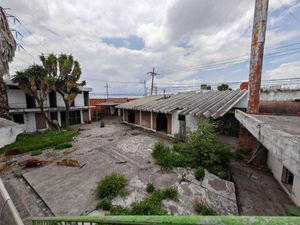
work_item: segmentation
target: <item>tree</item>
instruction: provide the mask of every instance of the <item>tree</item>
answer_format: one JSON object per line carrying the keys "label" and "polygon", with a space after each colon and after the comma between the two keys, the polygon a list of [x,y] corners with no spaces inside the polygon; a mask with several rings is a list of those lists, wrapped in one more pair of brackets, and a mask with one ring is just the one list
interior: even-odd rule
{"label": "tree", "polygon": [[232,90],[231,87],[230,89],[228,84],[222,84],[220,85],[216,88],[220,91]]}
{"label": "tree", "polygon": [[0,117],[7,118],[8,116],[8,111],[9,107],[8,102],[6,86],[3,80],[3,76],[7,73],[9,68],[8,66],[9,62],[11,62],[14,56],[14,53],[16,49],[16,43],[10,30],[7,21],[3,8],[0,5]]}
{"label": "tree", "polygon": [[21,89],[28,95],[33,97],[37,103],[44,117],[48,124],[49,125],[54,128],[55,126],[50,119],[47,112],[44,111],[44,104],[47,99],[48,94],[53,90],[55,89],[54,82],[55,81],[52,76],[48,76],[47,72],[42,66],[38,65],[33,65],[22,71],[18,71],[12,80],[13,82],[18,83],[20,89]]}
{"label": "tree", "polygon": [[66,110],[66,128],[69,128],[70,124],[69,118],[70,118],[69,114],[70,110],[71,103],[72,103],[79,92],[79,88],[85,85],[85,81],[79,82],[81,74],[81,70],[79,62],[75,60],[72,55],[60,54],[62,55],[57,56],[53,54],[48,55],[46,58],[43,54],[40,58],[42,62],[44,67],[50,76],[54,77],[56,90],[62,97],[65,104]]}

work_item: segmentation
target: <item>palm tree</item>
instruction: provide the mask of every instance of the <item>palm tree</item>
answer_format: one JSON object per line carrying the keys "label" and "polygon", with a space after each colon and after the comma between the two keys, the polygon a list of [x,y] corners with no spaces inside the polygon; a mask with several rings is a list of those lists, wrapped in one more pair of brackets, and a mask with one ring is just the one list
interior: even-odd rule
{"label": "palm tree", "polygon": [[22,71],[18,71],[12,80],[13,82],[18,83],[20,89],[22,90],[28,95],[33,97],[37,103],[41,111],[41,112],[48,124],[51,128],[55,128],[55,126],[50,119],[48,113],[44,111],[44,104],[47,99],[48,94],[52,91],[55,90],[55,79],[52,78],[54,77],[49,76],[47,72],[44,68],[43,66],[37,65],[33,65]]}
{"label": "palm tree", "polygon": [[71,103],[72,103],[79,92],[79,88],[85,85],[85,80],[80,83],[78,82],[80,78],[81,74],[81,70],[79,62],[75,60],[72,55],[60,54],[58,57],[53,54],[48,55],[46,58],[43,54],[40,58],[42,62],[44,67],[51,76],[55,78],[55,84],[56,90],[62,97],[65,104],[66,110],[66,128],[69,128],[70,124],[69,115]]}
{"label": "palm tree", "polygon": [[5,14],[5,13],[2,7],[0,7],[0,117],[7,118],[8,118],[8,112],[9,108],[7,94],[6,86],[3,80],[3,76],[7,73],[9,68],[8,66],[9,62],[11,62],[14,56],[14,53],[16,49],[16,43],[10,30],[8,24]]}

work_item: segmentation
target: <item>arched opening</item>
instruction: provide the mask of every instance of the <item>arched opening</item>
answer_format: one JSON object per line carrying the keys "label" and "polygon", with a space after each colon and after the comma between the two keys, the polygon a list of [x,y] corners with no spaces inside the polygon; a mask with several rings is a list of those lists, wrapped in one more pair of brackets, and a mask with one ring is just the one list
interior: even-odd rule
{"label": "arched opening", "polygon": [[167,118],[165,114],[159,113],[156,118],[156,130],[159,131],[167,132],[167,127],[168,123]]}
{"label": "arched opening", "polygon": [[134,125],[135,121],[135,112],[133,111],[128,111],[128,121],[129,123],[133,123]]}

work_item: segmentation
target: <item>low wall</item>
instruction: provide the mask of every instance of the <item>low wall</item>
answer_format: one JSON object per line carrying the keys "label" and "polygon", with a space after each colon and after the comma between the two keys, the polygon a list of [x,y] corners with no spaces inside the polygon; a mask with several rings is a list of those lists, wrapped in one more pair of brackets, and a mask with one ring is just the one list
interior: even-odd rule
{"label": "low wall", "polygon": [[21,125],[6,119],[2,118],[0,118],[0,148],[15,141],[17,136],[25,131],[25,125]]}

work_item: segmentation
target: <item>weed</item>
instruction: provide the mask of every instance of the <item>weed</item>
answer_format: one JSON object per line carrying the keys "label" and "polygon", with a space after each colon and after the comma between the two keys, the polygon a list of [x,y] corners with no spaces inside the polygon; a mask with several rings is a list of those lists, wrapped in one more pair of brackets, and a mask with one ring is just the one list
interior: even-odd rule
{"label": "weed", "polygon": [[42,150],[35,150],[31,152],[31,156],[35,156],[40,155],[42,154]]}
{"label": "weed", "polygon": [[166,188],[163,192],[163,198],[166,199],[177,200],[178,196],[178,192],[176,188],[172,187],[168,187],[170,188]]}
{"label": "weed", "polygon": [[148,184],[147,182],[146,191],[149,193],[153,193],[155,191],[155,187],[154,187],[153,183],[149,182]]}
{"label": "weed", "polygon": [[72,143],[68,142],[62,142],[64,143],[59,143],[55,145],[55,148],[59,150],[62,149],[68,148],[72,147]]}
{"label": "weed", "polygon": [[97,185],[96,192],[96,194],[98,199],[101,199],[109,197],[113,198],[117,196],[123,189],[124,191],[126,184],[127,186],[128,181],[127,177],[125,175],[117,173],[113,173],[110,175],[105,176]]}
{"label": "weed", "polygon": [[100,121],[100,127],[103,128],[105,127],[105,125],[104,121]]}
{"label": "weed", "polygon": [[[171,169],[173,167],[191,167],[196,168],[200,166],[205,168],[212,167],[216,165],[222,167],[228,163],[231,159],[232,155],[228,148],[217,138],[215,130],[215,125],[210,123],[204,122],[199,122],[197,131],[189,133],[188,139],[186,143],[175,144],[171,147],[167,146],[162,142],[156,143],[153,148],[152,155],[155,161],[155,163],[167,169]],[[221,171],[217,171],[219,175],[226,178],[225,173],[219,173]]]}
{"label": "weed", "polygon": [[203,167],[197,167],[195,170],[194,175],[197,180],[200,181],[204,178],[205,172]]}
{"label": "weed", "polygon": [[210,207],[205,203],[200,201],[196,199],[194,199],[193,202],[193,207],[196,212],[201,215],[217,215],[217,213]]}
{"label": "weed", "polygon": [[104,199],[100,200],[101,201],[97,204],[96,209],[100,209],[107,210],[107,211],[111,210],[112,206],[112,202],[111,198],[102,198]]}
{"label": "weed", "polygon": [[130,215],[130,211],[126,208],[119,205],[115,205],[117,206],[112,206],[110,210],[110,214],[113,215]]}
{"label": "weed", "polygon": [[228,170],[224,167],[220,165],[213,165],[215,166],[208,167],[208,171],[211,173],[212,173],[221,178],[221,179],[230,180],[230,174]]}
{"label": "weed", "polygon": [[6,152],[13,148],[18,149],[21,153],[30,152],[47,148],[48,147],[53,147],[58,144],[66,142],[71,142],[74,136],[78,135],[78,131],[73,129],[63,131],[59,132],[53,131],[48,131],[36,133],[26,133],[18,135],[18,136],[15,142],[11,144],[7,145],[2,148],[0,148],[0,152]]}

